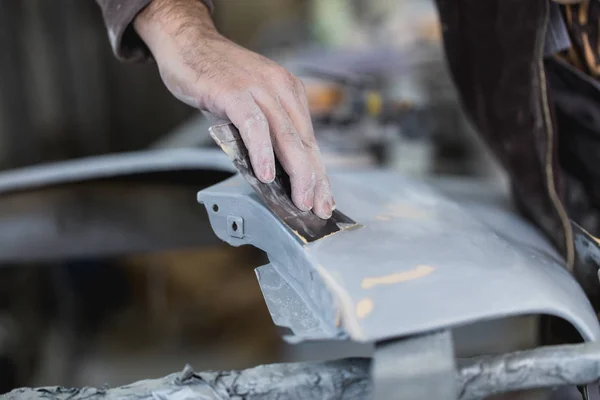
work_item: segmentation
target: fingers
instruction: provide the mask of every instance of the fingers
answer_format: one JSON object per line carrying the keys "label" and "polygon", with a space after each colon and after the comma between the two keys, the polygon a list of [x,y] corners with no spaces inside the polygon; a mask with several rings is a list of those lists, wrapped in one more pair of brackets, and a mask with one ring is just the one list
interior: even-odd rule
{"label": "fingers", "polygon": [[289,177],[292,189],[292,200],[299,209],[305,211],[312,210],[318,216],[325,219],[330,217],[335,207],[329,182],[314,135],[308,104],[302,82],[280,67],[270,65],[260,77],[251,82],[237,81],[234,87],[225,91],[228,95],[224,98],[220,96],[214,96],[215,109],[224,111],[226,115],[240,131],[241,136],[248,150],[252,166],[258,179],[267,184],[275,178],[275,153]]}
{"label": "fingers", "polygon": [[275,165],[273,149],[269,129],[269,124],[267,118],[250,93],[246,92],[235,96],[227,100],[226,111],[227,115],[231,121],[238,129],[249,154],[252,166],[258,179],[264,183],[269,183],[273,181],[275,176]]}
{"label": "fingers", "polygon": [[309,155],[305,149],[297,128],[282,105],[276,97],[267,92],[257,90],[252,95],[267,117],[271,131],[271,138],[275,152],[282,166],[289,175],[292,189],[292,200],[299,209],[306,211],[313,209],[315,190],[315,175]]}
{"label": "fingers", "polygon": [[317,142],[315,138],[308,104],[303,83],[299,79],[289,75],[286,84],[280,94],[283,105],[293,123],[298,130],[299,137],[308,156],[311,165],[315,174],[315,183],[313,203],[313,212],[318,216],[325,219],[330,218],[334,208],[334,202],[330,185]]}
{"label": "fingers", "polygon": [[187,24],[185,28],[178,27],[177,32],[161,30],[157,40],[153,41],[152,52],[156,59],[164,82],[171,92],[185,102],[201,109],[205,109],[222,118],[228,118],[238,129],[248,151],[253,170],[257,178],[264,183],[270,183],[275,177],[275,152],[290,178],[292,187],[292,199],[297,207],[302,210],[314,209],[315,214],[323,218],[329,218],[334,205],[329,184],[314,135],[304,89],[297,78],[273,62],[230,42],[217,33],[212,25],[208,31],[196,24]]}

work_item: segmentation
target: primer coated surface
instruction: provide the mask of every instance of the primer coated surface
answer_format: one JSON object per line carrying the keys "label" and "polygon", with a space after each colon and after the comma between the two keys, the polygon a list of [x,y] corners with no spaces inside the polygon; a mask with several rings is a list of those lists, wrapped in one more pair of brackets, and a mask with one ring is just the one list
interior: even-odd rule
{"label": "primer coated surface", "polygon": [[[301,244],[272,214],[247,185],[218,184],[199,193],[199,200],[205,204],[214,230],[220,238],[235,246],[251,244],[264,250],[268,255],[273,269],[297,295],[280,310],[274,283],[266,279],[259,284],[269,286],[270,311],[278,315],[278,324],[291,327],[298,340],[320,338],[326,339],[347,337],[359,341],[379,341],[482,321],[522,315],[545,314],[557,316],[570,322],[586,340],[600,340],[600,326],[591,306],[581,288],[565,268],[564,261],[539,232],[496,199],[484,200],[479,183],[458,186],[454,193],[445,185],[446,196],[437,190],[435,181],[429,184],[408,179],[390,171],[333,172],[330,176],[338,205],[364,225],[361,229],[343,231],[309,244]],[[247,236],[241,240],[227,236],[225,227],[227,214],[243,217]],[[296,318],[295,304],[300,304],[314,316],[311,332],[303,330]],[[218,203],[222,210],[218,213],[210,212],[212,203]],[[241,177],[233,177],[232,181],[240,182]]]}

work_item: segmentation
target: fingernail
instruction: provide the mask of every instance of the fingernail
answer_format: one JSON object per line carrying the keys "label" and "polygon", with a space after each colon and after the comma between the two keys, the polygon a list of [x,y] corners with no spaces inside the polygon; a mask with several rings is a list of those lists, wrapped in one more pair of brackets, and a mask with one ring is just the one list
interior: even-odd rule
{"label": "fingernail", "polygon": [[303,204],[305,206],[306,210],[307,211],[312,209],[313,207],[313,193],[310,191],[309,191],[305,193]]}
{"label": "fingernail", "polygon": [[266,164],[263,168],[263,178],[267,183],[271,183],[274,179],[275,177],[274,168],[272,164],[270,163],[266,163]]}
{"label": "fingernail", "polygon": [[331,217],[332,213],[332,208],[330,204],[329,203],[325,203],[323,207],[324,212],[326,217],[328,218]]}

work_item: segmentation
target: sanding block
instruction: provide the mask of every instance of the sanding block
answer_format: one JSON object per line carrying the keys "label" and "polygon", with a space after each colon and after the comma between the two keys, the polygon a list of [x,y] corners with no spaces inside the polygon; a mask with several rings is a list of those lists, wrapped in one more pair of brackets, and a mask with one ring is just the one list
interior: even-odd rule
{"label": "sanding block", "polygon": [[256,177],[251,164],[248,152],[237,128],[232,123],[212,126],[209,130],[211,136],[232,161],[240,173],[246,180],[269,209],[297,236],[307,244],[344,230],[361,226],[338,210],[334,210],[331,217],[326,220],[319,218],[311,211],[302,211],[295,206],[291,198],[291,186],[289,176],[276,159],[275,178],[272,183],[263,183]]}

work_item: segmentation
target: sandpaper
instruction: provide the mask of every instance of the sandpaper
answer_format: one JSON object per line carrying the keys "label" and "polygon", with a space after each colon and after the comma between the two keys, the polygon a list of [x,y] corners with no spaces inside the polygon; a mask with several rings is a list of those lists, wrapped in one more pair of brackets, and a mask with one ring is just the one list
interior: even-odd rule
{"label": "sandpaper", "polygon": [[237,169],[271,211],[303,241],[307,243],[313,242],[341,231],[359,226],[356,222],[338,210],[334,210],[331,217],[327,220],[319,218],[311,211],[302,211],[295,206],[291,198],[291,186],[289,176],[276,159],[275,180],[270,183],[263,183],[256,176],[252,167],[247,149],[236,127],[232,123],[213,126],[209,129],[211,136],[233,162]]}

